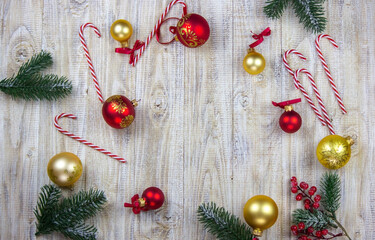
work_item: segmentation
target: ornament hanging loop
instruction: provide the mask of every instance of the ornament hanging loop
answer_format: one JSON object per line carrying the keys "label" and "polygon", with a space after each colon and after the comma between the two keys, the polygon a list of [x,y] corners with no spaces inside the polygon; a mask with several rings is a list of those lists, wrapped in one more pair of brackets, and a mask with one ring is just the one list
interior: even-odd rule
{"label": "ornament hanging loop", "polygon": [[[171,18],[164,19],[161,23],[159,27],[158,27],[155,36],[156,34],[156,39],[158,43],[166,45],[171,43],[175,41],[176,39],[176,37],[173,37],[170,41],[166,42],[161,42],[160,39],[160,29],[162,25],[163,24],[168,21],[173,19],[179,21],[177,20],[181,20],[179,18],[175,17],[169,17]],[[176,27],[174,26],[171,26],[170,25],[169,30],[174,36],[176,33]]]}
{"label": "ornament hanging loop", "polygon": [[269,36],[271,35],[271,31],[270,27],[267,27],[266,29],[259,34],[254,34],[256,33],[251,32],[253,35],[252,36],[256,41],[253,43],[249,45],[250,49],[252,49],[259,45],[260,44],[264,41],[264,37]]}

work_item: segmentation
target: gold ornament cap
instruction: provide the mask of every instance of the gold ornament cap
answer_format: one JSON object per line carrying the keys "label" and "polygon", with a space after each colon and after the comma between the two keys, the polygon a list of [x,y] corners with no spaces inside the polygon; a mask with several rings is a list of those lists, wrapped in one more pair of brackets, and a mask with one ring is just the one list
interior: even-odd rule
{"label": "gold ornament cap", "polygon": [[284,108],[285,111],[288,112],[292,111],[293,109],[292,105],[286,105]]}
{"label": "gold ornament cap", "polygon": [[138,105],[138,103],[140,100],[133,99],[131,102],[134,107],[137,107]]}
{"label": "gold ornament cap", "polygon": [[263,232],[262,231],[261,229],[257,228],[256,227],[253,231],[253,234],[256,236],[261,237]]}
{"label": "gold ornament cap", "polygon": [[348,136],[346,136],[345,139],[346,139],[348,144],[351,146],[355,143],[355,142],[352,137]]}
{"label": "gold ornament cap", "polygon": [[146,200],[144,198],[140,198],[136,201],[138,201],[140,205],[140,207],[144,207],[146,204]]}

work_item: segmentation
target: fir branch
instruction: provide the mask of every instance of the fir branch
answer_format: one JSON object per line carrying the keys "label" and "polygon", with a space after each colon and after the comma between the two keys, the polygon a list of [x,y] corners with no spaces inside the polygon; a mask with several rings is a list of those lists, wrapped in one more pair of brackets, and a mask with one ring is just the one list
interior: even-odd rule
{"label": "fir branch", "polygon": [[335,213],[339,208],[340,207],[341,191],[341,182],[340,178],[337,173],[333,173],[329,172],[323,175],[320,185],[321,185],[321,197],[322,195],[321,203],[325,210],[332,214],[333,217],[336,218]]}
{"label": "fir branch", "polygon": [[297,209],[295,210],[294,210],[292,215],[294,224],[298,224],[298,223],[302,222],[307,226],[312,226],[314,229],[319,230],[326,229],[330,227],[337,228],[337,226],[335,223],[334,219],[333,219],[322,211],[316,210],[311,210],[313,211],[302,209]]}
{"label": "fir branch", "polygon": [[21,66],[16,77],[20,77],[29,76],[36,74],[45,69],[53,64],[52,56],[49,52],[41,51],[39,54],[33,55],[31,59],[30,59],[25,63]]}
{"label": "fir branch", "polygon": [[311,30],[315,33],[319,33],[325,30],[326,23],[327,21],[325,17],[324,16],[324,8],[322,5],[322,0],[293,0],[292,3],[293,8],[296,14],[299,18],[301,24],[302,22],[306,29],[310,29]]}
{"label": "fir branch", "polygon": [[64,198],[59,202],[61,195],[61,190],[53,185],[47,185],[42,188],[36,208],[34,209],[34,213],[37,219],[37,231],[35,235],[47,234],[52,232],[57,231],[74,240],[92,240],[96,239],[97,229],[91,225],[85,225],[84,220],[85,220],[97,214],[103,207],[107,200],[103,191],[90,189],[89,191],[82,191],[68,198]]}
{"label": "fir branch", "polygon": [[252,229],[248,226],[241,222],[239,218],[231,214],[221,207],[221,208],[217,207],[215,203],[211,202],[212,203],[204,203],[200,205],[197,212],[198,214],[198,220],[203,224],[205,229],[216,237],[221,240],[246,240],[253,239]]}
{"label": "fir branch", "polygon": [[290,1],[291,0],[267,0],[264,9],[263,9],[266,16],[272,19],[279,19],[282,15],[284,11],[288,5]]}
{"label": "fir branch", "polygon": [[59,77],[53,74],[42,75],[39,72],[52,64],[52,57],[49,53],[42,51],[39,54],[35,55],[28,61],[21,66],[17,75],[10,78],[7,78],[0,81],[0,90],[6,94],[11,95],[14,99],[19,98],[27,100],[55,100],[66,96],[72,92],[72,83],[65,77]]}

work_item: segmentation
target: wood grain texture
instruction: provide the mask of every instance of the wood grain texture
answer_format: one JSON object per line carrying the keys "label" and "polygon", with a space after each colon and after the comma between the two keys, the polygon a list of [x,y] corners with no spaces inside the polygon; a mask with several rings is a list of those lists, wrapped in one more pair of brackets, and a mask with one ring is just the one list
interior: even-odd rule
{"label": "wood grain texture", "polygon": [[[25,102],[0,94],[0,239],[35,239],[35,220],[32,210],[36,203],[40,187],[50,182],[46,172],[47,163],[52,156],[63,151],[73,152],[80,157],[84,165],[83,175],[72,189],[64,190],[64,195],[93,187],[105,190],[109,203],[105,210],[92,221],[99,230],[98,239],[213,239],[196,220],[197,205],[207,201],[214,201],[242,218],[242,207],[249,198],[257,194],[269,194],[277,203],[281,212],[277,223],[264,233],[264,239],[292,239],[289,230],[292,210],[299,206],[291,197],[288,180],[292,174],[315,185],[326,170],[316,160],[315,149],[318,142],[329,133],[327,128],[322,127],[305,101],[295,106],[304,121],[300,131],[291,135],[283,133],[277,125],[281,111],[270,104],[272,100],[279,101],[300,97],[301,93],[294,89],[291,77],[282,65],[281,56],[286,49],[296,48],[309,59],[304,64],[295,57],[291,57],[292,68],[307,67],[315,77],[337,132],[342,135],[350,135],[356,138],[350,162],[338,172],[342,178],[343,198],[338,215],[354,239],[375,239],[375,165],[374,132],[375,64],[375,2],[354,0],[326,1],[327,31],[338,43],[340,48],[335,50],[325,39],[321,45],[348,110],[348,115],[342,115],[317,56],[313,42],[316,36],[305,31],[290,8],[279,21],[267,20],[262,10],[265,1],[229,0],[187,1],[189,12],[199,13],[206,18],[211,28],[210,40],[202,47],[190,50],[177,43],[165,46],[152,41],[135,68],[131,67],[126,56],[115,54],[113,49],[120,45],[110,37],[109,30],[113,21],[120,18],[128,19],[135,28],[131,43],[138,39],[144,40],[169,1],[165,0],[121,1],[76,0],[66,1],[2,0],[0,4],[0,79],[8,77],[15,73],[20,65],[35,53],[43,49],[51,52],[55,62],[50,72],[67,76],[72,80],[74,89],[71,96],[55,102]],[[90,29],[85,34],[105,99],[115,93],[142,100],[136,110],[136,120],[128,129],[120,131],[109,128],[102,119],[100,107],[78,37],[79,25],[91,21],[102,31],[102,38],[98,38]],[[158,186],[165,192],[167,201],[163,209],[134,216],[129,209],[123,209],[123,203],[149,186]],[[249,76],[241,66],[250,40],[250,31],[263,31],[269,25],[273,33],[257,49],[268,61],[264,72],[257,76]],[[52,125],[53,116],[62,112],[77,114],[78,120],[63,119],[62,126],[96,144],[128,159],[129,164],[121,164],[57,132]],[[52,234],[37,239],[64,239],[62,235]],[[178,5],[170,14],[178,17],[181,11]],[[307,79],[303,77],[303,84],[311,92]]]}

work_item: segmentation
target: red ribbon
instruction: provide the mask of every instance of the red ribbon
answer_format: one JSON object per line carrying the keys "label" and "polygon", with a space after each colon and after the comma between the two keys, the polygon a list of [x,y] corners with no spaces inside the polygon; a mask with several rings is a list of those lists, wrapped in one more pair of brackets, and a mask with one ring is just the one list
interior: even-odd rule
{"label": "red ribbon", "polygon": [[134,58],[134,52],[142,48],[145,44],[145,43],[139,40],[137,40],[134,44],[132,49],[130,48],[116,48],[115,51],[117,53],[126,54],[130,54],[130,58],[129,63],[132,64],[133,64],[135,56]]}
{"label": "red ribbon", "polygon": [[139,199],[139,195],[137,194],[135,195],[131,198],[131,202],[133,203],[129,204],[131,203],[124,203],[124,207],[129,207],[134,208],[132,209],[134,214],[139,214],[141,210],[140,204],[138,200]]}
{"label": "red ribbon", "polygon": [[255,34],[253,33],[252,37],[256,40],[258,40],[248,46],[251,48],[254,48],[264,41],[264,37],[266,36],[270,36],[271,32],[270,27],[269,27],[264,30],[264,31],[259,34]]}
{"label": "red ribbon", "polygon": [[299,99],[295,99],[281,102],[277,103],[273,101],[272,102],[273,105],[278,107],[283,108],[288,105],[290,105],[301,102],[301,98],[297,98]]}

